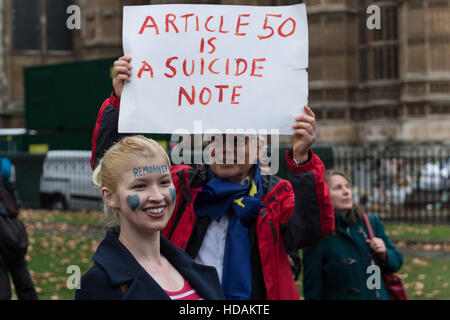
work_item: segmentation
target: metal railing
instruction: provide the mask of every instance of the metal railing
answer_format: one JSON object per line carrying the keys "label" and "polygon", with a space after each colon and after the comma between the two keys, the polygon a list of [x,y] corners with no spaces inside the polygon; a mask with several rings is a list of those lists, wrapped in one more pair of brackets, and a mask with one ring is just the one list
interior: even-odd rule
{"label": "metal railing", "polygon": [[[413,223],[450,223],[450,145],[446,144],[382,144],[366,146],[358,145],[331,145],[315,146],[315,152],[320,156],[326,167],[344,171],[351,179],[354,200],[363,211],[377,215],[384,220]],[[57,209],[101,209],[101,196],[91,183],[92,170],[89,165],[90,151],[71,151],[67,153],[50,152],[47,156],[37,156],[24,153],[1,153],[10,157],[12,163],[15,164],[17,189],[24,207],[47,207]],[[286,178],[288,169],[285,162],[285,152],[288,146],[281,146],[280,150],[278,176]]]}
{"label": "metal railing", "polygon": [[442,144],[393,144],[389,145],[360,146],[334,146],[334,169],[343,170],[352,180],[354,201],[368,213],[376,214],[382,219],[402,222],[421,223],[450,223],[450,205],[449,201],[450,183],[450,145]]}

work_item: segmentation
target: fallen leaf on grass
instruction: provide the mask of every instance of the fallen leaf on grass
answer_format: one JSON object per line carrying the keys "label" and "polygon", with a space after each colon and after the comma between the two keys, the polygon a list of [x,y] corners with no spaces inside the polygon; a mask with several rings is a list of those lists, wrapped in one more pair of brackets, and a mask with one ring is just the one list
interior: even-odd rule
{"label": "fallen leaf on grass", "polygon": [[423,294],[424,293],[420,290],[418,290],[414,292],[414,295],[417,296],[422,296]]}
{"label": "fallen leaf on grass", "polygon": [[420,266],[428,266],[429,264],[429,262],[418,258],[414,258],[412,261],[412,263]]}
{"label": "fallen leaf on grass", "polygon": [[404,281],[404,280],[408,278],[409,274],[408,276],[408,273],[402,273],[404,274],[398,273],[397,275],[400,279]]}
{"label": "fallen leaf on grass", "polygon": [[65,283],[61,283],[55,286],[56,291],[57,290],[62,290],[67,288],[67,284]]}
{"label": "fallen leaf on grass", "polygon": [[424,283],[417,281],[415,284],[415,285],[414,289],[417,290],[423,290],[425,286]]}
{"label": "fallen leaf on grass", "polygon": [[45,278],[48,278],[54,276],[54,274],[49,272],[43,272],[45,273],[41,273],[41,276]]}
{"label": "fallen leaf on grass", "polygon": [[438,290],[434,290],[430,293],[428,293],[424,296],[428,298],[433,298],[441,292]]}
{"label": "fallen leaf on grass", "polygon": [[414,287],[414,283],[404,283],[405,290],[406,289],[412,289]]}
{"label": "fallen leaf on grass", "polygon": [[407,246],[407,245],[406,241],[399,241],[395,244],[397,248],[406,248]]}

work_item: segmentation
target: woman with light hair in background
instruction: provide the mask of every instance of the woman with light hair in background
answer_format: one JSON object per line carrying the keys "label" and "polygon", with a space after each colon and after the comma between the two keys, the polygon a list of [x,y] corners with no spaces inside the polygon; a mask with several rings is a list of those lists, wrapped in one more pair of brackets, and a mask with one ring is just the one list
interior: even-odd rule
{"label": "woman with light hair in background", "polygon": [[368,216],[375,236],[371,240],[362,215],[353,202],[350,179],[343,173],[335,170],[327,170],[325,179],[329,187],[331,199],[335,212],[335,232],[322,240],[317,245],[303,249],[303,255],[304,275],[303,273],[305,299],[354,299],[367,300],[390,299],[381,275],[379,281],[380,287],[368,288],[368,278],[373,274],[368,271],[368,267],[376,263],[380,268],[381,272],[393,273],[399,270],[403,262],[403,258],[401,254],[395,247],[385,232],[382,222],[374,215]]}
{"label": "woman with light hair in background", "polygon": [[185,253],[161,235],[161,231],[166,225],[172,215],[176,203],[176,194],[170,172],[170,161],[164,149],[156,141],[140,136],[135,136],[123,139],[111,147],[105,154],[93,174],[93,180],[100,189],[104,200],[105,212],[109,225],[116,225],[108,230],[106,235],[93,256],[94,266],[81,278],[81,288],[76,291],[76,299],[187,299],[191,300],[208,299],[223,299],[223,294],[215,268],[198,264]]}

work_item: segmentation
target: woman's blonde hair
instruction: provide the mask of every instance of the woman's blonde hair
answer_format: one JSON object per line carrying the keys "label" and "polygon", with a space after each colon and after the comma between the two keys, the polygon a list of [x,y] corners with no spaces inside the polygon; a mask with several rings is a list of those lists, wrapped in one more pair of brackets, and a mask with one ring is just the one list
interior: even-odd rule
{"label": "woman's blonde hair", "polygon": [[[95,185],[100,189],[104,187],[114,193],[117,191],[118,182],[126,167],[129,163],[137,158],[145,159],[162,158],[170,168],[170,159],[162,146],[155,141],[138,134],[137,136],[127,137],[121,140],[112,146],[107,150],[94,171],[92,179]],[[107,222],[107,226],[118,226],[118,211],[107,205],[104,200],[104,210],[105,218]]]}

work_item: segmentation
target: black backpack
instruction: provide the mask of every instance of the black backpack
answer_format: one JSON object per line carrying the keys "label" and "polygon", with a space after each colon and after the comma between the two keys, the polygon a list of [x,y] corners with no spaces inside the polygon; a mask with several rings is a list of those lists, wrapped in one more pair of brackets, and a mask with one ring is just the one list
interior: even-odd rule
{"label": "black backpack", "polygon": [[28,236],[24,224],[14,215],[8,212],[3,204],[0,203],[0,254],[7,265],[13,264],[24,258],[27,252],[28,246]]}

